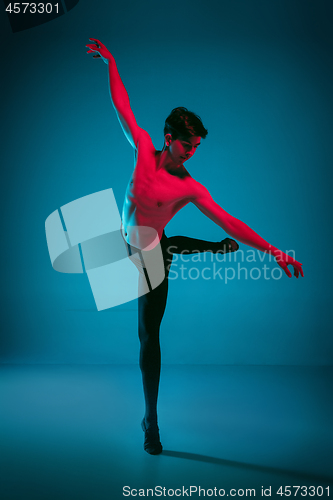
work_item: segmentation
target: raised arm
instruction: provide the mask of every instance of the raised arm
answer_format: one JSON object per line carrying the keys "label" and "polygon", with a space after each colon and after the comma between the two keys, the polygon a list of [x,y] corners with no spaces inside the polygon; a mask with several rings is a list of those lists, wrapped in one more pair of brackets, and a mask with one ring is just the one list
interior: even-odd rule
{"label": "raised arm", "polygon": [[137,148],[140,135],[146,132],[138,126],[134,115],[131,108],[128,94],[119,74],[114,57],[112,55],[106,47],[97,39],[90,38],[94,43],[86,45],[90,50],[86,53],[94,53],[93,58],[102,58],[106,64],[108,64],[111,100],[125,135],[133,147]]}
{"label": "raised arm", "polygon": [[297,279],[300,274],[304,276],[301,264],[294,259],[270,244],[261,237],[246,224],[232,216],[224,210],[215,202],[206,188],[195,181],[193,198],[191,201],[208,217],[214,222],[225,230],[229,235],[243,243],[264,252],[272,254],[275,258],[280,267],[284,270],[288,277],[292,277],[287,265],[292,265],[294,269],[294,275]]}

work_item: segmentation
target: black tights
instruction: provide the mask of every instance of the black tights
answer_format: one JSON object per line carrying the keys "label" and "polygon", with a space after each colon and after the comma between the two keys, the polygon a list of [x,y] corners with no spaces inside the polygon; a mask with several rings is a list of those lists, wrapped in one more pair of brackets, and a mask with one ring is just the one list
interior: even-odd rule
{"label": "black tights", "polygon": [[[224,240],[216,243],[206,241],[182,236],[166,237],[164,232],[160,242],[163,255],[165,270],[165,278],[160,285],[148,293],[139,297],[139,305],[138,309],[139,319],[140,356],[139,361],[142,376],[146,410],[145,415],[147,425],[157,423],[157,403],[161,364],[161,357],[159,337],[160,326],[166,306],[168,289],[168,277],[173,255],[183,253],[190,254],[209,251],[215,253],[219,252],[224,253],[229,252],[229,239]],[[145,279],[141,274],[140,279]]]}

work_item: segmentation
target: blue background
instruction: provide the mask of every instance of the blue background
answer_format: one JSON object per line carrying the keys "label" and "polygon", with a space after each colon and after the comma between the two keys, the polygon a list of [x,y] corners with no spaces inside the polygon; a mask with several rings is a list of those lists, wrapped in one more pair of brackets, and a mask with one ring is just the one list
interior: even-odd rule
{"label": "blue background", "polygon": [[[157,149],[163,146],[163,122],[173,107],[185,106],[199,114],[210,133],[188,166],[191,175],[208,187],[215,200],[230,213],[243,221],[280,250],[294,250],[305,271],[305,279],[236,279],[226,283],[222,280],[172,280],[167,309],[162,326],[163,363],[332,365],[332,308],[330,250],[332,246],[331,216],[332,148],[332,3],[328,1],[287,1],[231,0],[147,2],[80,2],[74,9],[58,19],[32,29],[12,34],[5,12],[1,12],[2,64],[2,212],[1,363],[137,363],[138,353],[136,302],[97,313],[86,275],[64,275],[52,270],[46,244],[44,224],[49,214],[61,206],[80,197],[112,187],[120,210],[124,193],[133,165],[133,150],[122,133],[110,101],[106,66],[85,53],[89,37],[99,38],[114,54],[139,125],[148,130]],[[227,235],[193,206],[187,206],[167,225],[166,235],[181,234],[218,241]],[[266,256],[264,261],[272,270],[276,265]],[[236,268],[241,255],[233,263],[221,264]]]}

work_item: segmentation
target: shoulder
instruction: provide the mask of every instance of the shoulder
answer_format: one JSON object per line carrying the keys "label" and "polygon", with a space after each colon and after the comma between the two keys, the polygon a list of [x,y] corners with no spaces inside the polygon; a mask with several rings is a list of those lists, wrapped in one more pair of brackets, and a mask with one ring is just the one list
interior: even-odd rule
{"label": "shoulder", "polygon": [[209,193],[208,189],[202,184],[194,179],[190,176],[187,179],[189,194],[190,197],[192,202],[193,202],[201,198],[206,198],[204,197],[210,196]]}

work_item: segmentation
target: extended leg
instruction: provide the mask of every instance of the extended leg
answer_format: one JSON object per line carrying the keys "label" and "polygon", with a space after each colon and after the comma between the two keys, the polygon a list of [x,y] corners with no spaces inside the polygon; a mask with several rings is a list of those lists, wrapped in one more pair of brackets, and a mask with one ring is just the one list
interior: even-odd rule
{"label": "extended leg", "polygon": [[200,252],[225,253],[236,251],[239,247],[236,241],[230,238],[226,238],[219,242],[214,242],[182,236],[174,236],[168,238],[168,254],[179,254],[183,252],[187,254],[191,254]]}

